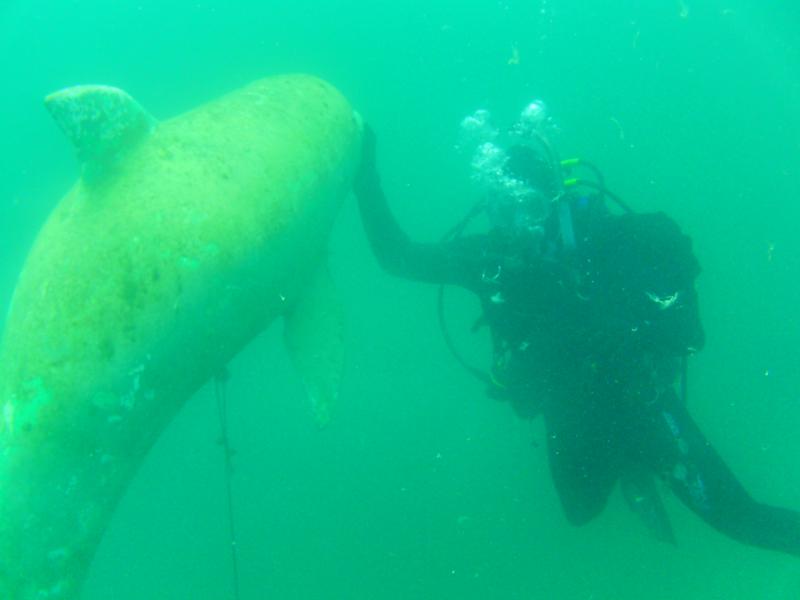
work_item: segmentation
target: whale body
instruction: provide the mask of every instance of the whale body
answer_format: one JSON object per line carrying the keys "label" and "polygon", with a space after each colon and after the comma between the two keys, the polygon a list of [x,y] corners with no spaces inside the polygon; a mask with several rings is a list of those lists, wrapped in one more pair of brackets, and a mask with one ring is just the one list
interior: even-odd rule
{"label": "whale body", "polygon": [[50,215],[28,256],[14,293],[0,345],[0,599],[76,599],[95,551],[116,505],[149,449],[185,401],[276,318],[285,317],[285,343],[306,385],[314,415],[324,423],[337,393],[342,363],[342,318],[326,266],[326,240],[360,159],[361,120],[341,94],[327,82],[302,74],[262,79],[172,119],[158,122],[122,90],[103,86],[77,86],[48,96],[46,106],[77,149],[83,174]]}

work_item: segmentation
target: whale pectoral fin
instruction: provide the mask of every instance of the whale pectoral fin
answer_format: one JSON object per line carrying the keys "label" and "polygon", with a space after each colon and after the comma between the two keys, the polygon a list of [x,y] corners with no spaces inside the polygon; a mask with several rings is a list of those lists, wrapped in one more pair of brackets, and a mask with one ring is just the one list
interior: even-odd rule
{"label": "whale pectoral fin", "polygon": [[85,165],[91,167],[93,163],[107,164],[115,159],[122,149],[133,144],[146,135],[153,129],[157,122],[143,107],[124,91],[115,87],[99,85],[81,85],[68,88],[52,93],[45,98],[45,105],[59,126],[77,149],[78,157]]}
{"label": "whale pectoral fin", "polygon": [[320,426],[326,425],[330,419],[331,409],[338,396],[344,360],[344,337],[343,310],[327,266],[323,264],[312,278],[290,313],[286,314],[284,335],[286,346],[292,360],[303,379],[314,417]]}

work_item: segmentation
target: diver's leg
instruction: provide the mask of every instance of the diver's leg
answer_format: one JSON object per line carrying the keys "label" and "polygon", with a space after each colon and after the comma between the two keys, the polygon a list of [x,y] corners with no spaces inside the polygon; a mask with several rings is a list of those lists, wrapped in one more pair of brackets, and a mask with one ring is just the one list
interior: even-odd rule
{"label": "diver's leg", "polygon": [[649,453],[656,469],[664,474],[674,493],[693,511],[717,530],[745,544],[800,555],[800,513],[756,502],[738,481],[706,439],[676,396],[670,390],[668,399],[652,417],[653,435]]}
{"label": "diver's leg", "polygon": [[596,419],[577,410],[566,413],[545,415],[550,472],[566,517],[574,525],[583,525],[599,514],[603,509],[618,477],[619,471],[619,454],[614,445],[614,435],[603,423],[604,419]]}

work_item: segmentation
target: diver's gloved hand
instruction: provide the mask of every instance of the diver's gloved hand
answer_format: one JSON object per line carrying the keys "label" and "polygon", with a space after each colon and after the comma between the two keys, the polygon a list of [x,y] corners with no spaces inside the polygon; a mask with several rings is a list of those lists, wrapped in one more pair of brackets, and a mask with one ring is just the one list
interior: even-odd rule
{"label": "diver's gloved hand", "polygon": [[376,138],[373,130],[368,123],[365,122],[363,127],[362,140],[362,152],[361,163],[358,171],[355,176],[353,185],[354,191],[357,195],[361,196],[373,190],[379,183],[379,179],[376,162]]}

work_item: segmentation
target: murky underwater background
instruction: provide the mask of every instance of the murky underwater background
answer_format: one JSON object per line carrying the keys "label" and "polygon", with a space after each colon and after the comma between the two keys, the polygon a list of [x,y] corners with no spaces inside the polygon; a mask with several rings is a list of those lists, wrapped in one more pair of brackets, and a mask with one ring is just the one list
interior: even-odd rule
{"label": "murky underwater background", "polygon": [[[690,402],[695,418],[748,489],[761,500],[800,509],[800,238],[800,9],[795,1],[606,0],[362,1],[4,0],[0,13],[0,314],[5,314],[18,271],[41,223],[78,173],[72,151],[41,105],[46,93],[77,83],[108,83],[126,89],[157,117],[170,117],[263,75],[296,71],[318,74],[338,86],[378,132],[380,166],[388,196],[403,226],[417,239],[435,240],[477,200],[465,156],[454,149],[460,119],[477,108],[491,109],[500,124],[509,124],[531,98],[544,98],[561,130],[558,141],[563,155],[589,158],[603,169],[609,186],[637,209],[669,211],[692,236],[704,270],[699,287],[708,343],[691,363]],[[267,332],[230,365],[230,432],[236,451],[234,484],[243,599],[304,598],[782,599],[800,598],[800,562],[795,558],[744,547],[712,531],[667,494],[679,546],[655,543],[616,492],[603,516],[581,530],[570,527],[561,514],[545,463],[541,424],[518,421],[508,406],[485,397],[480,385],[460,368],[444,346],[435,315],[435,288],[391,278],[379,270],[367,247],[353,201],[347,202],[331,241],[332,266],[348,312],[348,366],[336,418],[327,430],[316,430],[282,345],[279,325]],[[191,400],[152,452],[120,506],[93,564],[84,599],[220,599],[232,597],[222,461],[213,393],[208,387]],[[488,339],[467,332],[477,310],[471,298],[455,290],[447,295],[448,320],[458,344],[473,362],[489,361]]]}

